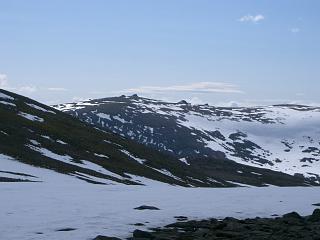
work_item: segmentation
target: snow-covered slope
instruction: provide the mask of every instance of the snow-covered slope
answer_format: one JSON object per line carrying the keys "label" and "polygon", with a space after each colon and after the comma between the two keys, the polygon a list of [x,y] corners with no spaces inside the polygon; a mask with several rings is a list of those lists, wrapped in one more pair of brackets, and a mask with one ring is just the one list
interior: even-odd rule
{"label": "snow-covered slope", "polygon": [[[237,185],[218,178],[212,178],[197,171],[173,158],[112,133],[96,129],[66,114],[24,97],[6,91],[0,90],[0,182],[40,182],[47,181],[47,177],[56,181],[73,178],[95,184],[107,184],[148,185],[157,182],[184,186],[225,187]],[[301,181],[298,185],[307,184]]]}
{"label": "snow-covered slope", "polygon": [[107,129],[126,137],[177,157],[186,164],[197,165],[197,161],[204,158],[223,159],[229,159],[241,164],[279,171],[293,175],[300,174],[319,182],[320,170],[320,108],[300,105],[278,105],[262,107],[238,108],[217,107],[206,105],[191,105],[184,101],[177,103],[171,103],[143,98],[134,95],[129,97],[125,96],[58,105],[57,109],[67,112],[91,124],[103,129]]}
{"label": "snow-covered slope", "polygon": [[[179,159],[173,154],[169,155],[113,133],[106,129],[97,128],[81,121],[67,114],[27,98],[0,89],[0,157],[0,181],[15,182],[46,181],[41,179],[40,175],[19,171],[19,164],[21,163],[54,171],[65,175],[94,184],[109,184],[146,185],[156,182],[191,187],[227,187],[248,185],[261,186],[271,185],[286,186],[294,186],[317,185],[318,183],[308,179],[254,167],[246,166],[230,161],[216,159],[210,163],[206,163],[207,159],[197,161],[197,165],[189,163],[190,159]],[[120,122],[119,129],[125,126],[129,129],[126,133],[130,134],[136,130],[133,124],[126,125],[126,120],[114,115],[111,122]],[[95,112],[101,123],[108,113]],[[15,162],[17,169],[11,169],[7,163],[9,161]],[[84,106],[91,106],[92,103],[83,103]],[[202,163],[206,168],[200,167]],[[21,170],[25,168],[21,164]]]}

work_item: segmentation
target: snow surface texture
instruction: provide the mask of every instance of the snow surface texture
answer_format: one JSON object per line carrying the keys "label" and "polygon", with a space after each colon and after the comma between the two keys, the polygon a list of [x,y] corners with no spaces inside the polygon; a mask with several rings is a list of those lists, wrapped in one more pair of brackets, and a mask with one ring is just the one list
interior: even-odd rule
{"label": "snow surface texture", "polygon": [[[0,171],[4,171],[5,172],[0,172],[0,177],[6,177],[16,179],[35,181],[46,182],[55,182],[58,184],[62,184],[66,181],[69,182],[73,180],[74,178],[74,182],[80,181],[75,178],[67,176],[68,175],[58,173],[54,171],[43,168],[40,168],[19,162],[12,158],[3,154],[0,154]],[[18,175],[13,173],[20,173],[32,176],[32,177]],[[3,173],[6,172],[12,172],[11,174],[7,173]],[[1,182],[0,185],[2,184]]]}
{"label": "snow surface texture", "polygon": [[[292,175],[296,173],[302,174],[306,177],[320,177],[320,108],[300,105],[281,105],[246,108],[223,108],[206,105],[192,105],[184,102],[176,103],[170,103],[134,96],[124,97],[94,100],[70,104],[56,106],[57,109],[74,114],[83,120],[113,131],[121,135],[165,152],[174,154],[182,161],[188,163],[188,157],[210,157],[218,151],[224,153],[226,158],[242,164],[284,172]],[[180,146],[187,140],[187,145]],[[168,126],[167,130],[161,126]]]}
{"label": "snow surface texture", "polygon": [[[95,185],[79,180],[72,176],[63,175],[50,170],[34,167],[15,161],[11,158],[1,154],[0,169],[4,171],[25,173],[36,177],[25,177],[29,180],[36,180],[42,182],[24,183],[0,183],[1,200],[0,209],[0,239],[13,240],[19,239],[30,240],[44,239],[49,240],[58,240],[62,239],[71,240],[89,240],[100,234],[125,238],[136,228],[135,223],[145,223],[146,227],[138,227],[143,230],[150,227],[157,227],[166,225],[175,221],[174,216],[186,216],[190,219],[201,219],[213,217],[222,218],[229,216],[240,218],[257,217],[269,217],[274,214],[283,214],[294,210],[303,215],[310,215],[314,208],[313,203],[319,203],[319,187],[307,188],[298,187],[284,188],[273,187],[259,188],[231,188],[225,189],[203,188],[191,188],[175,187],[162,183],[137,177],[149,186],[129,186],[120,184],[112,185]],[[138,211],[133,209],[142,205],[149,205],[159,207],[160,211]],[[65,228],[75,228],[74,231],[63,232],[58,230]],[[20,176],[16,178],[26,178]],[[4,176],[1,172],[0,176]]]}
{"label": "snow surface texture", "polygon": [[[275,187],[259,188],[210,189],[204,188],[186,188],[163,185],[148,187],[125,186],[121,185],[113,186],[98,186],[83,182],[59,181],[61,183],[4,183],[0,184],[1,197],[0,214],[1,223],[0,228],[0,239],[12,240],[21,239],[27,240],[36,239],[56,240],[65,239],[89,240],[100,234],[125,238],[137,227],[131,224],[149,222],[145,227],[158,227],[174,222],[174,216],[186,216],[192,219],[200,219],[213,217],[220,218],[231,216],[239,218],[256,217],[269,217],[273,214],[283,214],[292,211],[296,211],[303,215],[309,215],[314,208],[311,204],[319,201],[319,188],[279,188]],[[144,204],[155,206],[161,209],[160,211],[138,211],[133,209]],[[75,228],[76,230],[68,232],[60,232],[56,230],[64,228]]]}

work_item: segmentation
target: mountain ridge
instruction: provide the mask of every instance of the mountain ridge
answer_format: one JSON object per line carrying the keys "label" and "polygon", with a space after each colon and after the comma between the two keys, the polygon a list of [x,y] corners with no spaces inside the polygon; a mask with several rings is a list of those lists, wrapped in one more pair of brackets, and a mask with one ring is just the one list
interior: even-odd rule
{"label": "mountain ridge", "polygon": [[[146,185],[162,183],[187,187],[221,187],[252,186],[266,186],[270,185],[285,186],[302,186],[317,185],[317,183],[299,176],[293,176],[275,171],[242,165],[233,161],[216,158],[197,159],[206,166],[206,171],[194,165],[177,158],[121,136],[106,129],[102,129],[82,121],[74,117],[33,100],[4,90],[0,90],[0,180],[5,181],[15,181],[40,182],[44,180],[40,177],[57,173],[93,184],[111,184]],[[50,179],[62,178],[55,175]]]}
{"label": "mountain ridge", "polygon": [[191,162],[195,163],[194,159],[201,158],[228,159],[241,164],[278,171],[294,175],[303,175],[319,183],[320,159],[320,107],[290,104],[281,104],[269,106],[253,107],[217,107],[206,104],[200,105],[193,105],[184,101],[173,103],[140,97],[136,95],[96,99],[75,103],[61,104],[53,107],[70,114],[84,121],[102,129],[106,129],[176,157],[187,163]]}

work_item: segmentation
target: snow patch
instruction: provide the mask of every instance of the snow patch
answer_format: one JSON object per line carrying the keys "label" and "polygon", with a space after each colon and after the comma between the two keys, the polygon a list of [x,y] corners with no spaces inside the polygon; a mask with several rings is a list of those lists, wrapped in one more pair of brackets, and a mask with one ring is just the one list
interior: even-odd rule
{"label": "snow patch", "polygon": [[134,156],[129,152],[126,150],[121,150],[121,152],[125,154],[130,157],[130,158],[135,160],[136,161],[141,164],[145,164],[143,163],[147,160],[139,158]]}
{"label": "snow patch", "polygon": [[94,153],[94,155],[98,157],[105,158],[109,159],[109,157],[105,155],[101,154]]}
{"label": "snow patch", "polygon": [[27,105],[35,109],[48,113],[56,114],[56,113],[50,110],[45,109],[37,105],[29,103],[26,103]]}
{"label": "snow patch", "polygon": [[106,119],[112,121],[112,120],[109,114],[101,113],[97,113],[96,115],[101,118]]}
{"label": "snow patch", "polygon": [[56,142],[64,145],[67,145],[67,143],[61,140],[56,140]]}
{"label": "snow patch", "polygon": [[33,115],[23,112],[19,112],[18,115],[25,118],[26,119],[30,120],[31,121],[44,122],[44,119],[37,116]]}
{"label": "snow patch", "polygon": [[180,158],[179,160],[187,165],[190,165],[190,162],[189,164],[186,158]]}
{"label": "snow patch", "polygon": [[4,101],[0,101],[0,105],[1,104],[7,105],[15,107],[17,106],[13,103],[8,102]]}
{"label": "snow patch", "polygon": [[0,92],[0,99],[3,99],[12,100],[13,102],[14,98],[10,96]]}

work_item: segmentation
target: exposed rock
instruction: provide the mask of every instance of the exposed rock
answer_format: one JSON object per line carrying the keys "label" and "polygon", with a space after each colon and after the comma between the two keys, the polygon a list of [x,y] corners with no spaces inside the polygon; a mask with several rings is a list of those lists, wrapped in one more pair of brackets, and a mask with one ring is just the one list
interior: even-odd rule
{"label": "exposed rock", "polygon": [[177,103],[179,104],[187,104],[189,103],[185,100],[182,100]]}
{"label": "exposed rock", "polygon": [[311,216],[305,217],[300,216],[297,212],[293,212],[286,214],[282,217],[270,218],[259,218],[239,220],[234,218],[229,217],[222,220],[213,219],[197,221],[178,222],[168,225],[163,228],[150,229],[152,232],[146,232],[139,230],[134,230],[133,237],[129,240],[219,240],[225,240],[229,239],[240,240],[299,240],[320,240],[320,229],[319,225],[320,219],[320,209],[316,209]]}
{"label": "exposed rock", "polygon": [[184,221],[188,220],[188,217],[182,216],[175,216],[174,218],[178,221]]}
{"label": "exposed rock", "polygon": [[136,94],[134,94],[130,97],[133,99],[139,99],[139,96]]}
{"label": "exposed rock", "polygon": [[141,223],[136,223],[132,225],[136,226],[145,226],[145,224]]}
{"label": "exposed rock", "polygon": [[161,210],[158,208],[153,206],[144,205],[134,208],[136,210]]}
{"label": "exposed rock", "polygon": [[309,217],[309,220],[315,222],[319,222],[320,220],[320,209],[316,209],[312,212],[314,213]]}
{"label": "exposed rock", "polygon": [[77,229],[75,228],[64,228],[60,229],[55,230],[57,231],[64,232],[69,231],[73,231]]}
{"label": "exposed rock", "polygon": [[293,212],[283,215],[283,218],[289,218],[302,219],[302,217],[296,212]]}
{"label": "exposed rock", "polygon": [[138,230],[138,229],[134,231],[133,234],[133,238],[136,239],[154,239],[155,237],[149,232],[144,231],[140,230]]}
{"label": "exposed rock", "polygon": [[121,240],[121,239],[113,237],[110,237],[99,235],[92,240]]}

